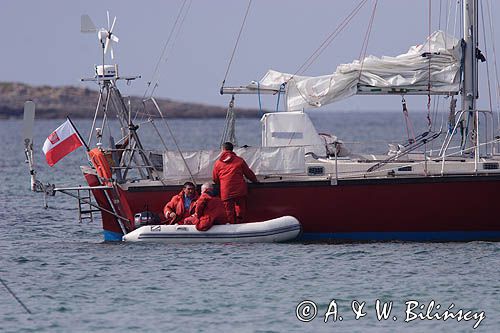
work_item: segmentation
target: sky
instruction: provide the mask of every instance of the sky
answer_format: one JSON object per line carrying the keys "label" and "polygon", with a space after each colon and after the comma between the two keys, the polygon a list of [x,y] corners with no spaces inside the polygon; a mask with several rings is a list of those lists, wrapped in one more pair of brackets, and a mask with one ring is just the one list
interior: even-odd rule
{"label": "sky", "polygon": [[[106,27],[106,10],[117,20],[114,32],[120,39],[118,44],[114,45],[115,59],[105,62],[119,64],[120,75],[142,75],[130,85],[121,84],[122,94],[142,96],[145,92],[184,0],[101,1],[95,0],[76,1],[58,0],[1,0],[0,5],[0,40],[2,52],[0,67],[0,81],[22,82],[34,85],[71,86],[95,88],[95,83],[80,82],[80,78],[93,76],[94,65],[102,62],[100,46],[96,34],[80,34],[80,16],[87,13],[98,27]],[[240,86],[261,78],[269,68],[294,74],[360,1],[334,0],[253,0],[226,82],[226,86]],[[160,62],[158,87],[154,92],[154,97],[222,106],[227,106],[230,96],[220,96],[219,90],[248,5],[247,0],[192,0],[174,44],[169,44],[167,60]],[[406,52],[410,46],[423,43],[429,32],[429,20],[432,30],[447,28],[446,11],[451,12],[447,30],[453,33],[456,0],[433,0],[429,9],[429,0],[378,0],[366,54],[394,56]],[[338,65],[359,58],[375,0],[369,0],[359,13],[312,65],[304,75],[320,75],[332,73]],[[401,98],[397,96],[378,97],[357,96],[328,106],[328,110],[401,110]],[[236,96],[236,107],[258,108],[258,96]],[[409,108],[425,109],[427,102],[426,98],[409,98]],[[263,108],[275,109],[276,97],[264,97],[262,101]],[[487,96],[487,85],[481,84],[481,95]],[[460,24],[457,20],[455,31],[459,36]],[[496,0],[491,0],[494,9],[499,5]]]}

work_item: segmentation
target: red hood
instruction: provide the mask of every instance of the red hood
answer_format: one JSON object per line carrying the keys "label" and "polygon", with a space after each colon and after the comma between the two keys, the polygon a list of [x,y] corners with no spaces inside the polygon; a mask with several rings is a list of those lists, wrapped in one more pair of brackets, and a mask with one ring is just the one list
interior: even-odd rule
{"label": "red hood", "polygon": [[224,163],[229,163],[233,158],[234,155],[235,157],[235,153],[230,151],[226,151],[222,153],[219,159],[219,161],[223,162]]}

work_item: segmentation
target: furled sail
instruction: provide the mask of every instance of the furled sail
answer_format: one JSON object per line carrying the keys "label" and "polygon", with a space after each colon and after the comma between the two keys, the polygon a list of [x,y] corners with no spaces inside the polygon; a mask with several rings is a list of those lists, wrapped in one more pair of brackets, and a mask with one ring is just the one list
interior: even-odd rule
{"label": "furled sail", "polygon": [[287,96],[287,106],[289,111],[294,111],[312,107],[319,107],[362,92],[362,88],[377,90],[395,88],[399,91],[406,91],[410,94],[414,91],[428,91],[430,83],[430,94],[445,93],[458,93],[460,83],[460,65],[462,52],[459,40],[447,35],[441,31],[435,31],[424,44],[411,47],[407,53],[394,57],[382,57],[368,56],[362,62],[357,60],[349,64],[339,65],[333,74],[315,77],[297,76],[270,70],[265,75],[259,82],[260,89],[278,89],[282,84],[286,82]]}

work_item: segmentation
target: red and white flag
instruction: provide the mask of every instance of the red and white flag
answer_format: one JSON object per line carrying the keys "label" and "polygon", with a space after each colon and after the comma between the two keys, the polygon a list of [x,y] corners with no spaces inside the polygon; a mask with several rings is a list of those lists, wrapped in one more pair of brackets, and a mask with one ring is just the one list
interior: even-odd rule
{"label": "red and white flag", "polygon": [[45,141],[43,146],[43,150],[48,164],[51,166],[55,165],[59,160],[79,147],[83,145],[78,135],[76,130],[68,119],[52,133],[48,137]]}

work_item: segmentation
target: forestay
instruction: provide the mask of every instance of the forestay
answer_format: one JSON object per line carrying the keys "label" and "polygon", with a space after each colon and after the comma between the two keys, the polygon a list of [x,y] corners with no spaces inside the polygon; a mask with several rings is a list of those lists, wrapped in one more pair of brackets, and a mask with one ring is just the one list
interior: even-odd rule
{"label": "forestay", "polygon": [[316,77],[296,76],[271,70],[266,73],[259,83],[260,89],[273,89],[278,90],[281,85],[286,82],[288,111],[295,111],[311,107],[317,107],[337,101],[356,94],[359,86],[367,86],[377,88],[390,88],[407,89],[418,88],[427,89],[430,83],[430,93],[448,92],[455,93],[459,91],[461,51],[460,41],[440,31],[435,31],[424,44],[411,47],[407,53],[394,57],[382,57],[368,56],[362,62],[357,60],[349,64],[339,65],[333,74]]}
{"label": "forestay", "polygon": [[[305,152],[304,147],[250,147],[246,148],[238,148],[234,150],[236,154],[244,159],[256,175],[291,174],[299,174],[304,172],[305,168]],[[194,178],[201,179],[211,179],[213,166],[220,154],[220,150],[199,150],[201,151],[183,152],[181,157],[180,152],[172,151],[165,151],[163,154],[163,175],[165,179],[174,180],[190,179],[190,172]],[[189,168],[187,170],[186,163]]]}

